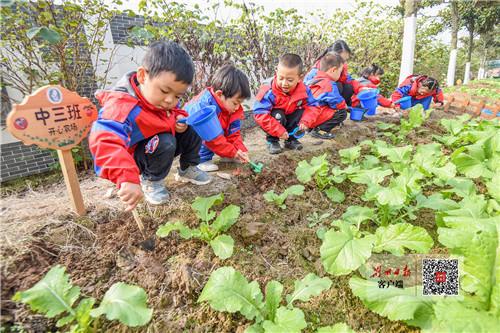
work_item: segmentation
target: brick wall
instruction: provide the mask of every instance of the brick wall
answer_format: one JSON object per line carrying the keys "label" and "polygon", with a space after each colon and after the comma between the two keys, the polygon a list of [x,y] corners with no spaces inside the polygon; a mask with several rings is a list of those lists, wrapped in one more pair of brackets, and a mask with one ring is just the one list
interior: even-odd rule
{"label": "brick wall", "polygon": [[[131,17],[126,14],[118,14],[113,17],[110,26],[114,44],[127,44],[127,43],[131,37],[129,33],[131,29],[135,26],[143,27],[145,23],[145,20],[143,16],[135,16]],[[138,46],[140,45],[144,45],[143,41],[134,40],[134,45]]]}
{"label": "brick wall", "polygon": [[20,177],[37,174],[49,171],[52,164],[56,161],[49,150],[42,150],[34,145],[27,146],[20,142],[13,142],[6,144],[2,144],[0,152],[1,165],[0,172],[0,182],[2,182]]}

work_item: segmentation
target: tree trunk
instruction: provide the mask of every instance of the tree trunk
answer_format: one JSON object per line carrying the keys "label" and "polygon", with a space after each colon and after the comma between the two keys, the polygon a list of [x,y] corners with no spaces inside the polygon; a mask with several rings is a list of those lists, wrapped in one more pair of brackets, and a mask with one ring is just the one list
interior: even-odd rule
{"label": "tree trunk", "polygon": [[465,72],[464,77],[464,84],[468,84],[470,80],[470,74],[471,62],[472,54],[474,43],[473,39],[474,31],[474,27],[472,26],[468,28],[469,32],[469,39],[468,54]]}
{"label": "tree trunk", "polygon": [[457,53],[457,45],[459,25],[458,6],[456,1],[450,1],[451,11],[451,40],[450,55],[448,67],[447,78],[447,86],[453,86],[455,82],[455,76]]}
{"label": "tree trunk", "polygon": [[416,24],[417,4],[417,0],[405,0],[404,7],[405,7],[404,30],[402,52],[402,56],[399,80],[400,84],[405,78],[413,73],[414,58],[414,54],[416,38]]}
{"label": "tree trunk", "polygon": [[484,47],[483,53],[480,62],[480,67],[478,73],[478,79],[484,79],[485,77],[485,73],[486,73],[485,69],[487,58],[487,50],[488,52],[486,41]]}

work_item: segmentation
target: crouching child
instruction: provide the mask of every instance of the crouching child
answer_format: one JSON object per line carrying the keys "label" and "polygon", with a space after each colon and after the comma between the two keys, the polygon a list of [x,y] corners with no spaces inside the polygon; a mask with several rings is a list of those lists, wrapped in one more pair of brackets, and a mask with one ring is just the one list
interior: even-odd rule
{"label": "crouching child", "polygon": [[96,92],[96,96],[102,107],[89,135],[89,145],[93,157],[95,170],[98,176],[109,180],[116,184],[119,197],[129,211],[133,209],[144,195],[146,200],[152,204],[164,204],[169,198],[169,193],[165,186],[165,179],[171,168],[175,156],[180,156],[180,167],[177,171],[176,180],[201,185],[209,183],[211,179],[206,173],[198,169],[201,140],[191,127],[176,122],[187,116],[187,112],[176,107],[179,101],[193,80],[194,68],[191,58],[184,49],[174,42],[155,42],[148,49],[140,67],[135,71],[127,74],[110,90]]}
{"label": "crouching child", "polygon": [[217,116],[222,128],[223,133],[211,141],[204,141],[199,152],[201,163],[197,166],[202,170],[208,172],[218,170],[218,166],[214,164],[212,160],[215,154],[230,162],[234,161],[244,163],[249,162],[248,150],[244,144],[241,134],[241,122],[244,118],[244,114],[242,106],[243,101],[251,96],[248,78],[243,72],[232,65],[226,65],[217,70],[213,77],[211,86],[205,89],[185,106],[186,111],[190,114],[197,112],[208,106],[214,106],[216,110]]}

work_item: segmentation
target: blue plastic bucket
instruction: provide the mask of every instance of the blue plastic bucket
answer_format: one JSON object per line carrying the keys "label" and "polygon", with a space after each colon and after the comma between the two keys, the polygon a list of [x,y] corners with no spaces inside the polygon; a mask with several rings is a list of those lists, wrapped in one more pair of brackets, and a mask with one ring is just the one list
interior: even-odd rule
{"label": "blue plastic bucket", "polygon": [[222,128],[217,116],[215,106],[208,106],[201,110],[190,115],[189,117],[179,120],[178,123],[186,123],[191,126],[192,126],[196,133],[200,136],[202,140],[206,141],[210,141],[214,139],[223,133]]}
{"label": "blue plastic bucket", "polygon": [[424,110],[428,110],[430,106],[432,100],[432,96],[431,98],[428,97],[424,99],[423,98],[421,103],[424,109]]}
{"label": "blue plastic bucket", "polygon": [[405,110],[411,107],[412,105],[411,100],[411,96],[407,96],[405,97],[404,97],[395,102],[395,104],[400,104],[401,109]]}
{"label": "blue plastic bucket", "polygon": [[361,103],[362,107],[368,110],[366,113],[368,115],[375,115],[376,113],[376,109],[378,104],[377,100],[378,94],[379,93],[378,89],[367,89],[369,90],[364,90],[360,92],[357,96]]}
{"label": "blue plastic bucket", "polygon": [[354,121],[360,121],[362,120],[364,115],[367,111],[366,109],[360,108],[350,107],[350,119]]}
{"label": "blue plastic bucket", "polygon": [[[492,113],[494,112],[489,109],[484,108],[481,112],[486,115],[490,116],[495,115]],[[500,112],[496,114],[496,117],[500,117]]]}

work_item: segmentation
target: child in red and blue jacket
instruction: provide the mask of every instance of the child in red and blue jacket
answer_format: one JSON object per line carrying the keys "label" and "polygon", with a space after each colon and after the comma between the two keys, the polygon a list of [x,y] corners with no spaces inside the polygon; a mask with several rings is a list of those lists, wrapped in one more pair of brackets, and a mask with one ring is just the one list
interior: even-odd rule
{"label": "child in red and blue jacket", "polygon": [[251,96],[248,78],[243,72],[232,65],[226,65],[218,69],[214,75],[211,86],[205,89],[185,106],[186,111],[191,114],[200,110],[208,106],[215,106],[217,115],[223,131],[223,133],[213,140],[209,141],[204,141],[199,152],[201,163],[197,166],[202,170],[207,172],[218,170],[218,166],[211,161],[215,153],[221,157],[245,163],[249,162],[248,151],[243,142],[241,134],[241,122],[244,118],[244,114],[242,106],[243,101]]}
{"label": "child in red and blue jacket", "polygon": [[432,99],[436,103],[443,105],[444,97],[442,92],[436,79],[425,75],[410,75],[405,79],[393,93],[391,97],[393,103],[397,105],[400,99],[407,96],[411,96],[411,106],[418,104],[422,104],[425,110],[429,109]]}
{"label": "child in red and blue jacket", "polygon": [[256,101],[253,107],[253,112],[255,121],[267,134],[267,141],[270,154],[277,154],[283,152],[279,140],[285,140],[285,148],[295,150],[299,150],[303,148],[302,144],[292,135],[288,134],[298,127],[302,132],[309,129],[301,120],[304,114],[314,111],[318,104],[309,88],[302,81],[302,77],[303,63],[299,55],[289,53],[280,57],[274,78],[270,82],[262,85],[256,97]]}
{"label": "child in red and blue jacket", "polygon": [[346,102],[347,106],[351,106],[351,100],[353,93],[353,88],[352,83],[353,79],[348,72],[348,67],[347,62],[353,53],[345,41],[341,40],[336,40],[331,46],[324,50],[322,54],[318,57],[313,67],[306,75],[303,82],[309,82],[315,77],[317,72],[320,68],[320,61],[326,54],[331,53],[335,53],[341,56],[344,61],[343,68],[340,76],[337,81],[337,87],[340,93]]}
{"label": "child in red and blue jacket", "polygon": [[347,106],[337,87],[337,81],[340,77],[343,67],[344,61],[342,57],[335,53],[327,53],[320,61],[320,67],[314,78],[306,82],[320,106],[302,117],[302,122],[308,127],[314,129],[310,132],[311,136],[323,139],[331,139],[336,136],[330,132],[335,126],[339,126],[347,117]]}
{"label": "child in red and blue jacket", "polygon": [[[380,77],[384,74],[384,70],[380,67],[373,63],[372,65],[364,69],[361,73],[361,77],[358,79],[352,81],[354,93],[352,97],[352,106],[357,107],[361,104],[357,96],[360,92],[366,89],[376,89],[380,83]],[[377,100],[379,105],[388,108],[395,108],[395,106],[390,99],[384,97],[383,95],[379,94]]]}
{"label": "child in red and blue jacket", "polygon": [[165,185],[164,180],[170,169],[175,156],[180,155],[180,167],[176,176],[178,180],[191,182],[200,185],[210,183],[210,177],[195,166],[199,163],[199,151],[201,140],[191,127],[184,124],[178,124],[177,120],[187,117],[186,111],[177,108],[179,99],[186,91],[193,79],[194,67],[191,58],[183,48],[172,42],[154,42],[149,48],[144,57],[142,64],[137,71],[129,73],[117,83],[113,89],[96,93],[96,97],[102,106],[97,121],[93,124],[89,137],[89,146],[93,157],[96,174],[103,178],[108,179],[117,185],[119,198],[126,206],[127,211],[133,210],[143,195],[150,204],[164,204],[170,197]]}

